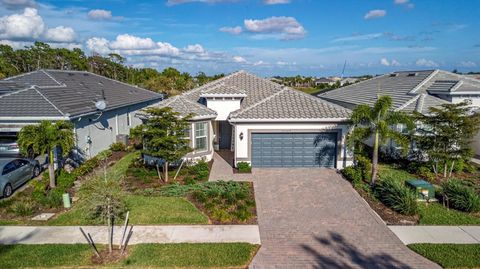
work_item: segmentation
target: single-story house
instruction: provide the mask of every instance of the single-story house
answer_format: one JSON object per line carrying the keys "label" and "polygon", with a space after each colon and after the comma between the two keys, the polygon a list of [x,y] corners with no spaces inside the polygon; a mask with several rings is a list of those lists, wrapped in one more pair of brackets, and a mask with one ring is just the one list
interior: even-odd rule
{"label": "single-story house", "polygon": [[323,84],[325,84],[331,86],[335,84],[336,82],[336,80],[328,78],[317,78],[319,79],[315,79],[314,84],[315,86],[319,86]]}
{"label": "single-story house", "polygon": [[[442,104],[451,103],[459,103],[465,100],[469,100],[473,108],[480,108],[480,80],[457,74],[441,70],[424,70],[420,71],[405,71],[395,72],[379,76],[344,87],[326,92],[318,95],[321,99],[337,104],[349,109],[353,109],[360,104],[364,104],[373,105],[379,95],[387,95],[392,97],[394,109],[408,113],[415,111],[422,113],[428,113],[430,107],[438,106]],[[480,155],[480,133],[472,143],[472,145],[477,155]]]}
{"label": "single-story house", "polygon": [[141,123],[140,119],[133,116],[136,112],[163,99],[162,95],[134,86],[91,73],[81,71],[43,70],[39,70],[0,80],[0,136],[4,133],[17,133],[23,126],[37,123],[43,120],[67,120],[73,122],[76,139],[76,150],[81,158],[90,158],[109,147],[114,142],[123,141],[131,128]]}
{"label": "single-story house", "polygon": [[213,157],[214,151],[218,150],[232,153],[231,165],[236,165],[240,162],[250,163],[254,168],[259,167],[330,167],[340,169],[352,163],[352,157],[345,145],[346,134],[350,130],[349,118],[351,111],[340,106],[292,89],[243,71],[239,71],[154,105],[158,107],[169,107],[183,115],[194,114],[191,124],[190,136],[191,146],[194,150],[185,157],[192,159],[202,158],[208,161]]}

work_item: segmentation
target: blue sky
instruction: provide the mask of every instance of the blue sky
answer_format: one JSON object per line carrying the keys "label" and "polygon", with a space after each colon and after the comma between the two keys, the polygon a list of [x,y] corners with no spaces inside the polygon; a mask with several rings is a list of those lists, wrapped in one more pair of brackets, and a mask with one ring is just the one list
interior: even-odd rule
{"label": "blue sky", "polygon": [[0,42],[19,48],[37,39],[58,47],[80,47],[88,52],[106,54],[113,52],[126,56],[129,65],[162,69],[169,66],[193,73],[204,71],[210,74],[245,69],[264,76],[277,75],[340,75],[344,62],[347,62],[345,75],[375,74],[401,70],[424,69],[457,69],[464,72],[480,70],[480,1],[454,0],[268,0],[167,0],[145,1],[117,0],[87,1],[23,0],[0,0]]}

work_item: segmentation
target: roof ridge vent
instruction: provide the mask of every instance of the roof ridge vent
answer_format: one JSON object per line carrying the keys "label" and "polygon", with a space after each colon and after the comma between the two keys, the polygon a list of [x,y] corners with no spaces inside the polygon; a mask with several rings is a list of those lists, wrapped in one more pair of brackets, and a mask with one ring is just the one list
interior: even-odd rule
{"label": "roof ridge vent", "polygon": [[407,77],[414,77],[418,76],[418,73],[416,72],[411,72],[407,74]]}
{"label": "roof ridge vent", "polygon": [[398,75],[398,73],[392,73],[388,76],[393,77],[397,77]]}

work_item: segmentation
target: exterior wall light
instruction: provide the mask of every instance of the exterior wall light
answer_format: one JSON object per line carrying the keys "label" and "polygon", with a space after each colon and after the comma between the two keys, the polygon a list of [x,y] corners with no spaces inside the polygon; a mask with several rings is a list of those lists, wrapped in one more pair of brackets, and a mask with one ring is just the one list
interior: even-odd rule
{"label": "exterior wall light", "polygon": [[242,131],[239,135],[240,140],[243,140],[244,136]]}

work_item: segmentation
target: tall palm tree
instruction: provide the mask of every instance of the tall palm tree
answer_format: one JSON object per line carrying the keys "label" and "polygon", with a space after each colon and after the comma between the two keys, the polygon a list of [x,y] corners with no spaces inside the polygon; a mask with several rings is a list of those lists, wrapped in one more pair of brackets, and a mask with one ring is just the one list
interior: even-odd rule
{"label": "tall palm tree", "polygon": [[378,172],[378,160],[379,146],[385,144],[389,138],[399,145],[405,150],[408,150],[409,141],[408,136],[391,128],[397,124],[402,124],[406,125],[408,130],[412,130],[414,127],[414,123],[408,115],[402,112],[394,111],[392,108],[392,100],[390,96],[379,96],[373,107],[363,104],[356,107],[353,111],[351,118],[354,128],[349,137],[349,144],[352,145],[356,142],[363,142],[368,139],[373,137],[372,172],[371,184],[374,185],[376,181]]}
{"label": "tall palm tree", "polygon": [[67,156],[73,148],[75,144],[74,139],[73,126],[71,122],[65,121],[59,121],[55,122],[47,121],[42,121],[36,125],[28,125],[22,128],[18,137],[18,144],[23,154],[27,154],[31,149],[36,154],[49,154],[49,165],[50,187],[52,188],[56,187],[54,165],[54,153],[55,148],[59,148],[64,156]]}

